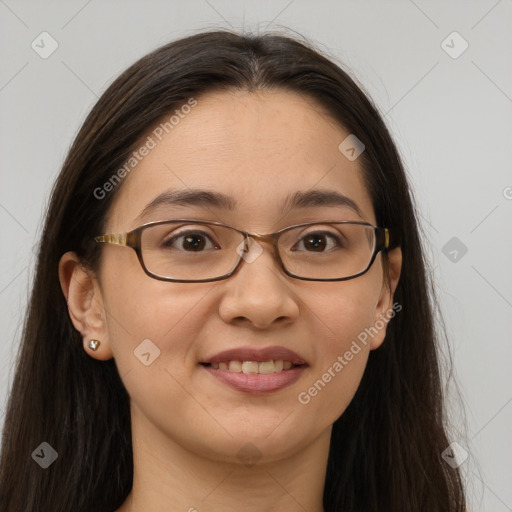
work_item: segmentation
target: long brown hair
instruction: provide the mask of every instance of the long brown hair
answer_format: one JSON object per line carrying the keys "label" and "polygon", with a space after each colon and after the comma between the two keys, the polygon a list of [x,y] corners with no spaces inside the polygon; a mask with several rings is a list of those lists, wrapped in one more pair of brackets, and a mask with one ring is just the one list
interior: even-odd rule
{"label": "long brown hair", "polygon": [[[108,209],[120,186],[100,200],[94,194],[120,169],[146,132],[165,115],[191,98],[210,91],[234,88],[249,90],[275,88],[297,92],[318,101],[347,131],[356,135],[366,147],[360,161],[379,226],[391,227],[400,239],[404,265],[394,299],[404,308],[390,323],[384,344],[370,354],[364,377],[349,407],[333,425],[324,494],[325,512],[400,511],[452,512],[465,510],[465,499],[459,471],[446,464],[440,455],[448,444],[431,295],[413,201],[400,156],[377,108],[346,71],[316,50],[311,43],[277,34],[243,35],[218,29],[174,41],[140,59],[111,84],[87,117],[70,150],[53,189],[38,253],[37,267],[5,418],[0,469],[0,510],[14,512],[111,512],[121,505],[131,490],[133,473],[129,399],[113,360],[102,362],[89,357],[83,349],[81,337],[71,323],[58,278],[59,257],[72,250],[93,270],[97,268],[100,248],[90,241],[103,230]],[[45,470],[33,462],[31,453],[44,441],[58,452],[58,460]]]}

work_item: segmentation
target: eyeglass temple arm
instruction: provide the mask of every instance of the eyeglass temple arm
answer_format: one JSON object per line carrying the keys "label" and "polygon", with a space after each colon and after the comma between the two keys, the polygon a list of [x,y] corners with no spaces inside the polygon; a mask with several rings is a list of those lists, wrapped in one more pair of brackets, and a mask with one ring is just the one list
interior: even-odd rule
{"label": "eyeglass temple arm", "polygon": [[127,233],[121,234],[110,234],[98,236],[94,238],[95,241],[101,243],[105,243],[118,245],[125,246],[127,245]]}
{"label": "eyeglass temple arm", "polygon": [[380,249],[385,251],[393,249],[400,245],[398,238],[394,235],[394,231],[387,228],[376,228],[377,243],[377,247],[380,247]]}
{"label": "eyeglass temple arm", "polygon": [[384,235],[383,243],[385,250],[391,250],[395,248],[400,246],[400,239],[396,232],[396,230],[391,230],[387,228],[383,228],[383,237]]}

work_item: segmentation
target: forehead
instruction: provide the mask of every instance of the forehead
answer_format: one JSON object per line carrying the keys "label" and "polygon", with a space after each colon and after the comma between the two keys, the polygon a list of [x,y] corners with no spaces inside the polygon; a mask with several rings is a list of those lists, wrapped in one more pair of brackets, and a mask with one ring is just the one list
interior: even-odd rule
{"label": "forehead", "polygon": [[[178,110],[165,131],[158,122],[143,138],[143,143],[149,136],[153,142],[152,147],[125,178],[111,208],[108,224],[111,229],[128,230],[148,221],[183,217],[192,218],[191,214],[196,213],[248,229],[266,229],[280,219],[304,220],[304,215],[327,213],[326,207],[317,205],[316,210],[311,200],[306,208],[299,203],[292,211],[284,208],[296,194],[316,190],[331,191],[347,197],[358,205],[360,216],[347,206],[338,205],[337,209],[340,220],[350,219],[375,221],[371,201],[363,181],[362,170],[357,160],[349,161],[337,147],[350,134],[324,111],[321,106],[309,98],[283,90],[253,92],[229,91],[210,93],[195,98],[197,103],[193,108]],[[185,192],[190,189],[217,192],[232,198],[231,205],[224,204],[217,207],[201,209],[201,205],[167,204],[163,201],[144,216],[140,214],[156,197],[166,192]],[[161,121],[169,121],[173,113]]]}

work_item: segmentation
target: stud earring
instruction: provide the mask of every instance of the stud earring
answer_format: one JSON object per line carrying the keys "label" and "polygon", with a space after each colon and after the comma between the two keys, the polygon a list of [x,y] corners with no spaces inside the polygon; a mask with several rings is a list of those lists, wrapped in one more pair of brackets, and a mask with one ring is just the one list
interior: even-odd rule
{"label": "stud earring", "polygon": [[92,339],[92,340],[89,341],[88,346],[92,351],[96,351],[97,350],[99,345],[100,345],[100,342],[101,341]]}

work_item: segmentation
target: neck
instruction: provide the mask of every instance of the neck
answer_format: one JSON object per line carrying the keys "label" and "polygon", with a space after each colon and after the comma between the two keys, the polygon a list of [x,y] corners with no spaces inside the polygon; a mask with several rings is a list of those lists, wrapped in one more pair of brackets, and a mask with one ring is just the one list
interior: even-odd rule
{"label": "neck", "polygon": [[289,512],[323,512],[323,493],[331,430],[327,429],[307,446],[299,446],[293,453],[278,455],[265,461],[264,457],[258,460],[259,452],[254,443],[248,442],[235,460],[216,460],[214,456],[207,457],[194,451],[193,447],[183,447],[141,416],[140,410],[135,416],[132,409],[132,431],[134,474],[133,484],[131,493],[117,512],[203,512],[209,510],[220,512],[230,512],[242,509],[247,512],[275,512],[285,510]]}

